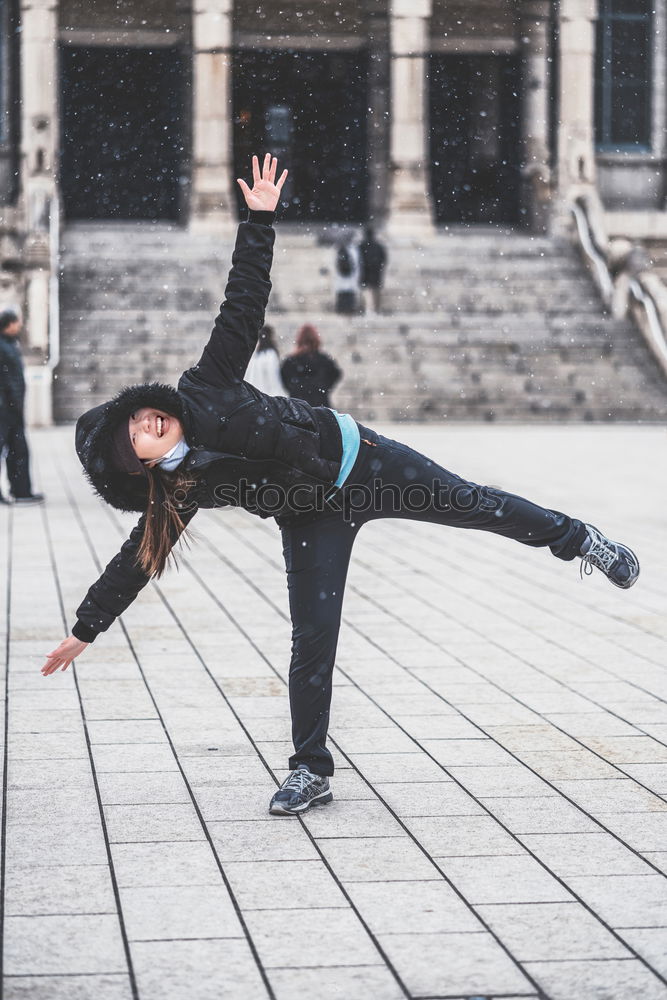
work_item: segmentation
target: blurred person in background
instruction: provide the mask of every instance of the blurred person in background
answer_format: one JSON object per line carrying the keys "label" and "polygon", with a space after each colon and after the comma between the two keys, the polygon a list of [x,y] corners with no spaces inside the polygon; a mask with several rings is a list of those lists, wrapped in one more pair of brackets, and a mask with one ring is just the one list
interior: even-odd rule
{"label": "blurred person in background", "polygon": [[342,372],[334,360],[321,350],[321,338],[315,327],[306,323],[297,333],[295,351],[285,359],[281,367],[282,380],[290,396],[304,400],[313,406],[330,406],[329,392],[342,377]]}
{"label": "blurred person in background", "polygon": [[368,226],[365,231],[363,240],[359,247],[360,265],[360,282],[362,290],[367,290],[370,296],[370,307],[365,295],[364,298],[364,307],[366,312],[378,314],[381,309],[381,291],[387,259],[386,247],[377,240],[373,228]]}
{"label": "blurred person in background", "polygon": [[287,394],[281,378],[281,370],[279,353],[275,340],[275,333],[273,327],[264,324],[259,334],[257,347],[249,362],[244,379],[262,392],[275,396],[282,396]]}
{"label": "blurred person in background", "polygon": [[[0,461],[4,453],[10,492],[16,505],[38,504],[44,501],[44,494],[32,492],[29,466],[29,453],[25,435],[24,418],[25,384],[23,361],[18,340],[22,325],[18,313],[12,309],[4,309],[0,314]],[[7,504],[8,500],[0,493],[0,503]]]}
{"label": "blurred person in background", "polygon": [[335,308],[337,313],[351,315],[359,312],[359,293],[360,265],[359,250],[349,235],[342,238],[336,246],[334,291],[335,295]]}

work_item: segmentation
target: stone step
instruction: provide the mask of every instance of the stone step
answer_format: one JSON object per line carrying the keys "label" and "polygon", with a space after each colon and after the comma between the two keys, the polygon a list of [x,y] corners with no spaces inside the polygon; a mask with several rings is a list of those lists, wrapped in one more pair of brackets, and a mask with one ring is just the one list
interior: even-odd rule
{"label": "stone step", "polygon": [[[441,316],[433,326],[429,317],[400,314],[375,318],[327,316],[318,317],[317,324],[322,337],[348,337],[363,341],[380,343],[403,342],[408,338],[420,346],[429,343],[464,343],[513,339],[528,341],[566,342],[574,336],[575,342],[588,338],[622,338],[624,334],[632,335],[634,328],[631,324],[592,314],[581,315],[574,319],[568,315],[540,312],[533,313],[473,314],[455,312]],[[82,310],[64,307],[61,311],[62,324],[68,330],[77,327],[85,328],[93,336],[101,333],[101,323],[117,331],[136,328],[170,331],[176,329],[183,331],[184,338],[202,342],[214,325],[215,310],[199,309],[184,313],[177,309],[121,309]],[[269,312],[266,320],[274,325],[281,342],[289,342],[303,322],[303,317],[295,313],[275,315]]]}
{"label": "stone step", "polygon": [[[502,249],[465,246],[445,247],[436,245],[419,251],[388,248],[387,274],[408,275],[416,270],[435,275],[443,272],[466,277],[473,271],[484,277],[519,274],[526,269],[547,279],[555,273],[577,276],[579,263],[569,255],[560,253],[549,255],[534,251],[529,247],[504,253]],[[196,266],[201,262],[229,270],[233,243],[163,242],[143,245],[132,237],[133,266]],[[86,268],[86,260],[94,259],[110,268],[122,268],[128,259],[128,239],[115,245],[94,240],[77,244],[65,242],[61,248],[61,261],[65,266]],[[310,271],[324,267],[333,272],[335,268],[335,248],[301,245],[290,247],[278,242],[274,254],[274,266],[305,267]]]}
{"label": "stone step", "polygon": [[[527,325],[533,321],[523,317],[540,317],[536,325],[553,325],[552,320],[556,317],[562,318],[562,326],[572,326],[578,316],[589,320],[600,320],[600,311],[595,302],[568,301],[557,312],[553,297],[542,300],[513,300],[510,308],[496,301],[479,300],[474,306],[452,300],[433,298],[423,303],[414,298],[386,296],[384,313],[391,322],[402,323],[420,317],[426,322],[469,328],[484,325],[494,328]],[[63,295],[61,302],[62,310],[90,316],[103,315],[108,311],[113,312],[118,299],[122,298],[125,308],[124,313],[130,320],[133,315],[177,313],[186,316],[193,312],[205,312],[211,325],[218,311],[219,299],[197,289],[173,290],[165,289],[162,293],[162,298],[149,301],[143,292],[102,292],[86,295],[80,291]],[[335,312],[333,295],[309,295],[301,301],[292,299],[284,300],[277,294],[272,299],[267,317],[294,316],[296,323],[312,322],[319,327]]]}
{"label": "stone step", "polygon": [[[223,243],[235,237],[236,223],[224,230],[189,230],[177,224],[161,221],[68,222],[61,233],[64,246],[85,246],[95,242],[118,246],[129,237],[138,245],[154,246],[157,241],[175,243]],[[532,234],[522,230],[509,227],[464,225],[439,227],[433,235],[423,242],[425,246],[486,246],[508,248],[530,247],[545,253],[563,252],[569,245],[567,240]],[[281,241],[290,246],[335,245],[344,234],[360,239],[364,227],[349,225],[342,227],[328,224],[290,223],[278,220],[276,228]],[[385,234],[381,236],[383,242],[402,252],[411,252],[420,241],[394,238]]]}
{"label": "stone step", "polygon": [[[385,286],[388,291],[399,290],[407,294],[416,282],[420,288],[451,288],[463,293],[468,289],[487,289],[504,294],[514,291],[535,291],[535,283],[539,282],[547,291],[564,290],[569,293],[578,289],[591,295],[593,290],[587,278],[580,270],[569,273],[562,269],[537,267],[525,261],[513,271],[492,262],[481,269],[472,264],[467,268],[442,266],[424,268],[414,265],[411,269],[390,267],[386,274]],[[223,291],[229,264],[200,256],[190,264],[179,257],[178,262],[171,259],[129,262],[125,258],[116,262],[97,254],[95,261],[63,261],[61,269],[69,278],[86,287],[117,286],[119,282],[155,282],[156,278],[171,285],[189,285],[193,283],[204,287],[213,281]],[[334,280],[335,270],[327,261],[318,262],[310,257],[301,261],[275,262],[271,276],[275,287],[299,280],[305,293],[311,286],[328,287]]]}
{"label": "stone step", "polygon": [[[543,277],[522,273],[512,279],[492,280],[481,275],[453,276],[444,271],[440,275],[431,277],[417,272],[407,281],[405,276],[388,276],[383,289],[383,296],[440,296],[475,299],[481,294],[503,301],[514,296],[530,296],[542,298],[559,295],[589,299],[597,299],[587,280],[581,278]],[[159,290],[165,285],[171,288],[206,288],[217,297],[222,297],[228,274],[216,266],[202,265],[189,269],[158,264],[113,271],[99,263],[98,268],[69,268],[66,288],[74,284],[78,288],[88,291],[125,288],[150,294],[153,288]],[[332,294],[335,282],[332,272],[323,269],[309,274],[305,267],[281,274],[280,269],[274,267],[272,277],[274,295],[288,292],[302,296],[324,292]]]}

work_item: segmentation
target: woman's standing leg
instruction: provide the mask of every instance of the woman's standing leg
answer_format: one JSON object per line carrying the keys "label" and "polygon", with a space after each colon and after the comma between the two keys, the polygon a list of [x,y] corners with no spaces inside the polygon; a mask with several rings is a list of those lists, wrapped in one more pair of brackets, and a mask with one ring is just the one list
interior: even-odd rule
{"label": "woman's standing leg", "polygon": [[31,497],[32,491],[29,468],[29,454],[22,415],[10,417],[6,438],[7,448],[6,465],[11,494],[16,498]]}
{"label": "woman's standing leg", "polygon": [[294,752],[289,761],[290,770],[305,764],[311,772],[323,776],[332,776],[334,769],[332,756],[326,746],[332,690],[332,676],[338,639],[344,590],[352,546],[359,528],[347,522],[338,514],[327,513],[302,526],[298,525],[282,528],[283,550],[286,565],[292,628],[292,652],[289,677],[289,691]]}

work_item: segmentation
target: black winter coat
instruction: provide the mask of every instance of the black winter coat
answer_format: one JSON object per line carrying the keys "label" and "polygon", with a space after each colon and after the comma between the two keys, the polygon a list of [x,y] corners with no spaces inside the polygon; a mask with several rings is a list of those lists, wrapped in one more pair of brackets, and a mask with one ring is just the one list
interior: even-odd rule
{"label": "black winter coat", "polygon": [[341,370],[331,357],[321,351],[316,351],[288,356],[281,365],[281,374],[283,381],[291,396],[304,400],[314,406],[322,405],[329,406],[329,391],[342,377]]}
{"label": "black winter coat", "polygon": [[[179,417],[191,450],[180,468],[195,483],[182,500],[181,519],[186,525],[200,507],[240,506],[262,517],[273,516],[282,525],[313,510],[338,477],[343,443],[335,416],[325,407],[315,408],[300,400],[269,396],[242,380],[261,328],[271,286],[269,278],[275,232],[271,228],[272,213],[251,213],[251,222],[240,224],[224,301],[209,340],[198,363],[183,373],[176,388],[155,383],[127,388],[110,401],[87,412],[77,421],[76,448],[86,473],[97,494],[119,510],[146,511],[147,495],[144,477],[123,475],[111,464],[111,432],[139,406],[155,407]],[[92,642],[98,633],[106,630],[136,597],[149,578],[135,561],[145,522],[144,514],[77,610],[77,622],[72,631],[81,641]]]}
{"label": "black winter coat", "polygon": [[0,417],[3,421],[16,420],[22,420],[25,394],[25,383],[23,362],[17,337],[0,334]]}
{"label": "black winter coat", "polygon": [[375,240],[367,241],[359,246],[360,262],[360,284],[376,289],[382,285],[387,256],[384,246]]}

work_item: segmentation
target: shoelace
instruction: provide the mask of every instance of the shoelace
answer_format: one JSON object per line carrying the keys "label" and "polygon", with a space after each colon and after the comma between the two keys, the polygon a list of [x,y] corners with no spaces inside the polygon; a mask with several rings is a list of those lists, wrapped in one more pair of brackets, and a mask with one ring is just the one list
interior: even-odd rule
{"label": "shoelace", "polygon": [[302,792],[312,775],[304,768],[298,768],[293,771],[285,781],[282,786],[283,789],[294,789],[300,792]]}
{"label": "shoelace", "polygon": [[618,556],[617,546],[605,539],[592,529],[588,528],[591,539],[591,546],[582,559],[580,566],[580,577],[592,574],[595,567],[608,574]]}

